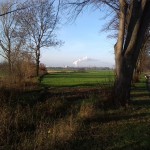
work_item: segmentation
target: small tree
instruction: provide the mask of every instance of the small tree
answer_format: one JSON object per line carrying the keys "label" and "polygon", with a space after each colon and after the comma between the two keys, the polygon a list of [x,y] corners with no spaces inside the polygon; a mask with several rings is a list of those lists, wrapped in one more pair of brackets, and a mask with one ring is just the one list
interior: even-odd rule
{"label": "small tree", "polygon": [[22,7],[33,6],[28,8],[22,11],[17,14],[17,18],[20,24],[20,27],[24,29],[22,30],[25,30],[27,34],[27,43],[29,48],[33,54],[35,59],[36,65],[36,74],[38,77],[39,73],[40,58],[41,52],[41,48],[46,47],[56,46],[60,44],[61,42],[57,40],[56,41],[56,36],[55,31],[57,26],[59,22],[58,16],[60,4],[60,0],[59,1],[58,6],[56,11],[55,12],[54,5],[54,1],[48,0],[29,0],[31,1],[27,1]]}
{"label": "small tree", "polygon": [[15,4],[14,1],[6,2],[5,2],[0,6],[1,14],[5,14],[0,17],[0,32],[1,30],[0,39],[0,55],[5,58],[8,63],[9,74],[12,75],[10,74],[14,71],[12,70],[13,64],[18,56],[17,56],[20,51],[24,45],[25,41],[23,31],[22,33],[17,31],[17,26],[18,24],[15,18],[15,15],[16,11],[12,13],[8,13],[8,12],[12,12],[15,6],[13,5]]}
{"label": "small tree", "polygon": [[39,73],[41,77],[46,74],[47,74],[47,69],[45,65],[46,64],[40,63],[39,72]]}

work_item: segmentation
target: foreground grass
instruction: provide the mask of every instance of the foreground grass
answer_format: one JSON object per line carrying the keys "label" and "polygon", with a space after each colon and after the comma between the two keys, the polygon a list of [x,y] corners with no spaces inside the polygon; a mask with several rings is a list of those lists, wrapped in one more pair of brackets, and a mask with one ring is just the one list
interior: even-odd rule
{"label": "foreground grass", "polygon": [[[86,84],[81,84],[80,78],[84,80],[83,75],[85,75],[86,79],[93,81],[93,77],[97,79],[100,73],[89,72],[91,73],[78,73],[72,74],[67,74],[67,80],[70,80],[75,87],[71,88],[71,85],[65,83],[63,86],[59,83],[48,78],[48,77],[52,78],[53,74],[46,76],[42,82],[46,82],[44,80],[51,81],[46,85],[50,87],[54,84],[56,88],[46,88],[28,89],[23,91],[15,89],[8,89],[0,88],[0,104],[0,149],[5,150],[49,150],[105,150],[128,149],[126,150],[140,149],[144,150],[150,149],[150,102],[149,93],[146,91],[145,84],[143,79],[132,88],[132,104],[126,109],[122,108],[118,109],[113,108],[111,101],[110,87],[103,85],[86,87]],[[82,86],[78,87],[71,79],[78,77],[79,82]],[[56,76],[59,80],[63,78],[64,73],[58,75],[54,74],[54,80]],[[105,74],[100,82],[106,81]],[[92,86],[96,83],[92,82]],[[67,85],[69,87],[62,87]]]}
{"label": "foreground grass", "polygon": [[[52,97],[51,91],[43,92],[45,91],[38,91],[22,93],[18,94],[15,100],[10,98],[13,94],[9,94],[9,100],[5,102],[5,96],[1,97],[0,116],[0,149],[5,150],[17,149],[28,150],[34,150],[32,149],[41,150],[71,150],[69,149],[76,150],[93,150],[132,149],[149,149],[150,145],[150,101],[147,101],[146,105],[142,105],[139,103],[145,104],[144,100],[133,100],[133,104],[126,110],[122,108],[118,109],[111,107],[107,100],[108,94],[90,95],[84,96],[88,98],[74,99],[69,97],[65,94],[66,88],[63,94],[57,96],[57,94]],[[55,88],[55,93],[57,92]],[[58,89],[58,93],[60,92]]]}

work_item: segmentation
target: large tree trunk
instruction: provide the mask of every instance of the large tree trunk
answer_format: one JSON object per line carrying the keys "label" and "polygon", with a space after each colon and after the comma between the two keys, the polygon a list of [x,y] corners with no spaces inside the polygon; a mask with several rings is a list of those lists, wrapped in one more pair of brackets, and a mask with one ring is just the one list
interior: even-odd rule
{"label": "large tree trunk", "polygon": [[130,101],[130,97],[131,85],[133,73],[134,67],[134,63],[129,65],[128,65],[130,62],[130,58],[125,58],[127,57],[119,56],[121,57],[117,60],[117,63],[121,64],[119,66],[119,71],[118,69],[119,75],[118,73],[116,78],[115,85],[115,97],[114,101],[116,105],[121,106],[127,106],[129,101]]}
{"label": "large tree trunk", "polygon": [[128,8],[125,0],[119,0],[120,4],[120,11],[118,40],[115,46],[115,51],[116,71],[115,92],[115,96],[114,100],[115,104],[125,106],[127,106],[130,99],[131,84],[133,75],[133,72],[135,68],[143,41],[146,31],[149,25],[150,19],[150,11],[149,13],[150,7],[150,1],[148,0],[140,0],[142,1],[133,0]]}

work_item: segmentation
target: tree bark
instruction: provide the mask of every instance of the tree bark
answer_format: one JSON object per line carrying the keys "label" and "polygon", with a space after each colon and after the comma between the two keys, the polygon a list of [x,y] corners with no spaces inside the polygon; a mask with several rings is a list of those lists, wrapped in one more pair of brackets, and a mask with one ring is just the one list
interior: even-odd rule
{"label": "tree bark", "polygon": [[116,73],[117,77],[119,77],[121,72],[119,71],[121,71],[122,55],[122,51],[124,43],[125,27],[125,21],[127,6],[125,0],[119,0],[120,4],[120,9],[119,28],[118,39],[116,44],[114,48],[115,48],[115,55],[116,69]]}
{"label": "tree bark", "polygon": [[128,58],[120,57],[122,58],[118,60],[118,63],[120,63],[120,68],[119,72],[120,72],[118,76],[116,77],[115,86],[115,95],[114,99],[115,105],[120,106],[127,106],[130,100],[131,83],[133,74],[134,67],[133,65],[129,67],[128,67],[127,63],[128,65],[129,60]]}

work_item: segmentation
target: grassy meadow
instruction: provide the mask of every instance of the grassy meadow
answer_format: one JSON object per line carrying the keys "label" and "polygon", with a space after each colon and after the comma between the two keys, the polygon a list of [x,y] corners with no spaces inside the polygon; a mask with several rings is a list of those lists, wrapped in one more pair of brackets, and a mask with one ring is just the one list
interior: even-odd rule
{"label": "grassy meadow", "polygon": [[144,77],[142,77],[140,82],[133,85],[131,98],[132,100],[131,104],[127,109],[121,108],[118,109],[114,108],[111,101],[112,97],[112,87],[114,76],[112,71],[98,71],[76,72],[61,72],[52,72],[46,75],[42,79],[41,84],[34,89],[30,90],[28,88],[23,90],[15,88],[9,89],[0,88],[0,99],[1,103],[0,108],[0,149],[5,150],[117,150],[121,149],[128,150],[136,150],[140,149],[145,150],[150,149],[150,99],[148,91],[146,89]]}
{"label": "grassy meadow", "polygon": [[114,78],[114,72],[112,71],[87,71],[83,72],[73,71],[64,71],[60,72],[52,72],[44,77],[42,81],[42,84],[47,86],[56,87],[73,87],[96,86],[100,84],[103,84],[113,82]]}

